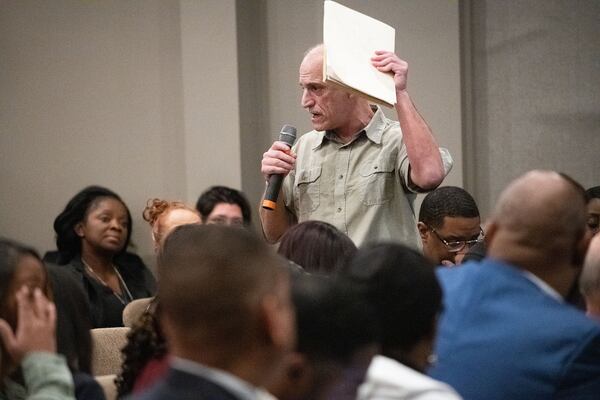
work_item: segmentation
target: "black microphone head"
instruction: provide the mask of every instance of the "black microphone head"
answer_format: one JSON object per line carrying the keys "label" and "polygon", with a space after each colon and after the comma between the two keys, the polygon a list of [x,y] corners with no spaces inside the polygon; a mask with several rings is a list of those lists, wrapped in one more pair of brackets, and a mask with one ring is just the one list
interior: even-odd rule
{"label": "black microphone head", "polygon": [[287,144],[291,147],[294,143],[296,139],[296,135],[297,129],[293,126],[285,124],[282,128],[279,135],[279,139],[278,140],[283,142]]}

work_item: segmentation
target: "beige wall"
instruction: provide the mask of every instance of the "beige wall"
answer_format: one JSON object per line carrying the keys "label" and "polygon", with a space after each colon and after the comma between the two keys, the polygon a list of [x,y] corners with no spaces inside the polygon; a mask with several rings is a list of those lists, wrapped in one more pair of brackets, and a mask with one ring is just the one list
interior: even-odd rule
{"label": "beige wall", "polygon": [[467,187],[475,194],[485,215],[491,210],[500,192],[512,179],[528,170],[540,168],[557,170],[569,174],[586,187],[600,185],[600,2],[593,0],[530,0],[525,2],[517,0],[495,1],[464,1],[465,30],[471,31],[465,37],[468,43],[465,63],[469,104],[465,107],[467,111],[465,144],[469,147],[465,180]]}
{"label": "beige wall", "polygon": [[[156,196],[194,202],[201,191],[216,183],[243,188],[255,205],[264,185],[259,171],[260,157],[285,122],[307,131],[310,122],[298,103],[297,68],[305,49],[321,40],[322,1],[232,0],[54,1],[50,2],[6,0],[0,3],[0,183],[0,234],[30,243],[43,252],[54,247],[52,221],[76,191],[91,183],[106,185],[122,195],[134,215],[134,240],[146,261],[152,259],[148,228],[140,218],[146,199]],[[425,0],[347,1],[341,2],[397,27],[397,51],[410,62],[409,86],[416,104],[433,128],[441,144],[450,148],[457,162],[448,183],[462,183],[458,11],[457,1]]]}

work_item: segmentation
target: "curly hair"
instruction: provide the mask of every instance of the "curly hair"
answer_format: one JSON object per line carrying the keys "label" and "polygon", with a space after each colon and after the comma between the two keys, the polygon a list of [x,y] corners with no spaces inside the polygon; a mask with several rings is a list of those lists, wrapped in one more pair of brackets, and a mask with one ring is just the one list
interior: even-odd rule
{"label": "curly hair", "polygon": [[116,377],[115,382],[117,387],[118,399],[131,393],[137,378],[146,365],[153,359],[159,359],[163,357],[167,354],[167,344],[157,317],[159,306],[158,297],[154,297],[147,309],[136,322],[127,336],[127,343],[121,351],[123,360],[121,373]]}
{"label": "curly hair", "polygon": [[154,242],[160,242],[164,233],[161,228],[159,221],[161,217],[165,216],[170,210],[181,209],[186,210],[198,215],[198,211],[182,202],[176,201],[168,201],[156,198],[147,200],[147,204],[143,212],[143,219],[148,222],[152,229]]}
{"label": "curly hair", "polygon": [[88,186],[76,194],[67,204],[65,208],[56,218],[53,226],[56,233],[56,244],[59,253],[57,263],[63,265],[71,261],[75,256],[81,252],[81,238],[76,234],[74,229],[77,224],[85,219],[91,209],[100,201],[105,198],[112,198],[122,203],[126,211],[129,228],[127,232],[126,240],[121,253],[125,251],[129,244],[133,227],[131,215],[127,206],[121,198],[114,192],[106,188],[99,186]]}

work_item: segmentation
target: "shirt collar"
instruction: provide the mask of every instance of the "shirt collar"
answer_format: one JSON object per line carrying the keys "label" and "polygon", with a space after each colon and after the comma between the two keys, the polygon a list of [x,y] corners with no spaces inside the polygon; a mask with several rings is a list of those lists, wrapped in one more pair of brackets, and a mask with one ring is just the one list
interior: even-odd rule
{"label": "shirt collar", "polygon": [[[358,132],[350,143],[358,137],[364,132],[369,140],[376,144],[380,144],[385,126],[385,115],[379,106],[374,105],[370,106],[374,113],[374,114],[365,128]],[[335,141],[335,133],[332,131],[318,131],[319,139],[313,148],[313,150],[321,146],[324,140],[324,139],[333,140]]]}
{"label": "shirt collar", "polygon": [[560,302],[564,301],[563,297],[554,289],[550,286],[544,281],[532,273],[525,270],[520,270],[526,278],[534,284],[541,290],[548,295],[554,298]]}
{"label": "shirt collar", "polygon": [[207,379],[221,386],[233,394],[240,399],[245,400],[257,400],[262,398],[262,391],[249,383],[228,372],[206,366],[190,360],[177,357],[173,357],[171,363],[171,367],[178,370]]}

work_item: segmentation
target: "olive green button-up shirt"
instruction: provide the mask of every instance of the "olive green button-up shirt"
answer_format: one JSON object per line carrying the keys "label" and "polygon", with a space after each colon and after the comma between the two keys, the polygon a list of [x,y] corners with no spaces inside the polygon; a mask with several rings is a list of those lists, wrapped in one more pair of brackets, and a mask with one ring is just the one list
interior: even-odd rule
{"label": "olive green button-up shirt", "polygon": [[[416,224],[414,201],[419,190],[409,180],[409,163],[399,123],[386,118],[378,106],[369,124],[348,143],[340,143],[332,132],[311,131],[299,138],[293,149],[297,155],[296,166],[284,180],[283,190],[287,209],[296,216],[298,221],[317,220],[328,222],[349,236],[357,246],[370,241],[389,241],[400,242],[415,248],[421,247]],[[452,167],[452,159],[447,149],[440,149],[446,175]]]}

